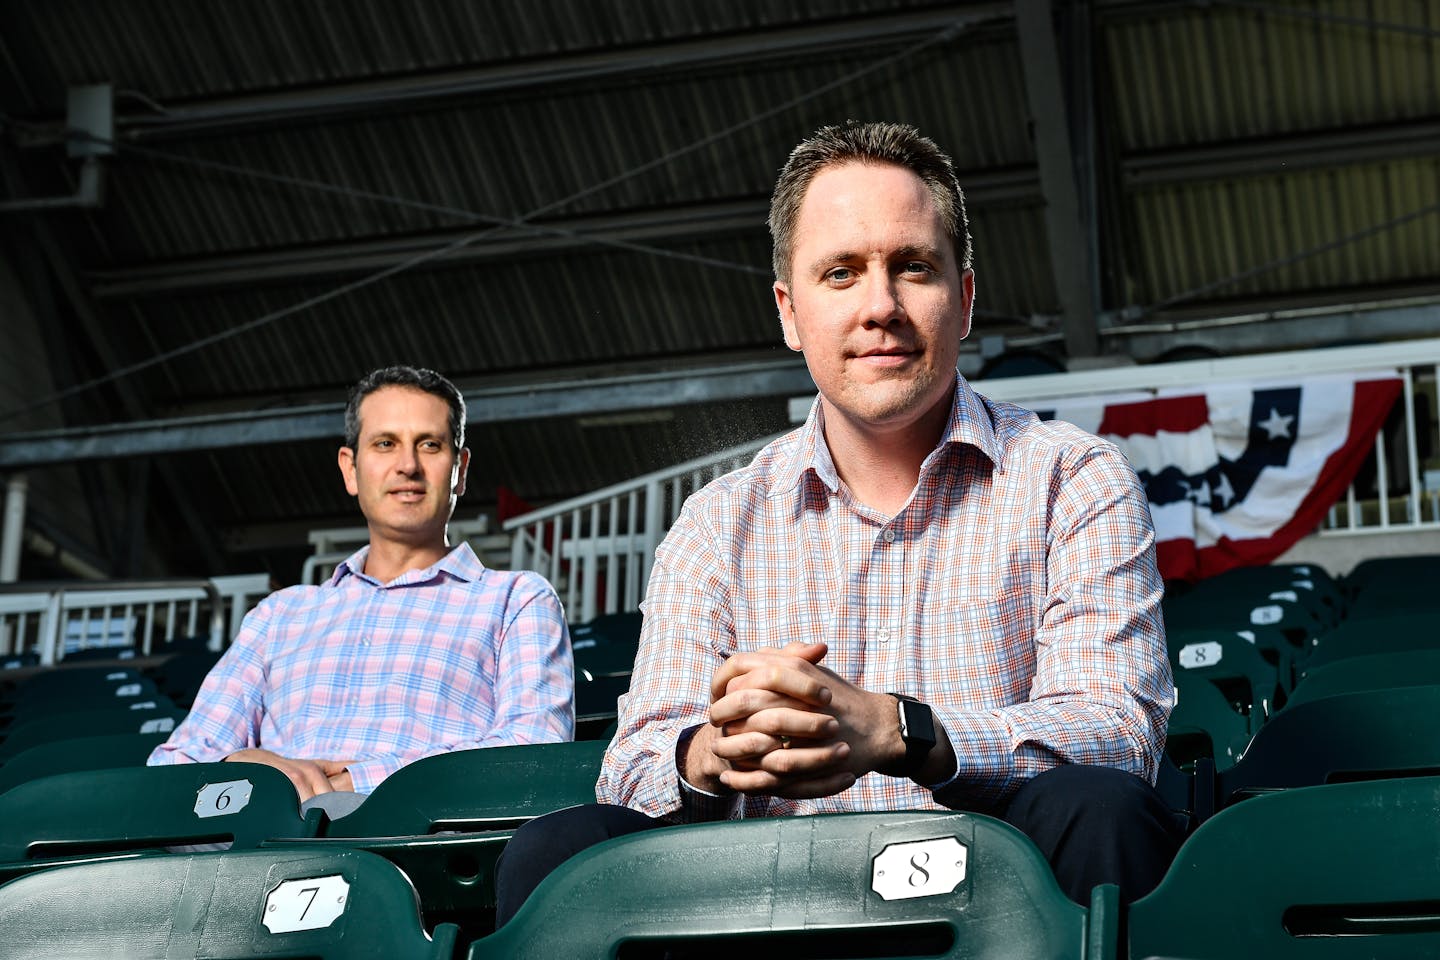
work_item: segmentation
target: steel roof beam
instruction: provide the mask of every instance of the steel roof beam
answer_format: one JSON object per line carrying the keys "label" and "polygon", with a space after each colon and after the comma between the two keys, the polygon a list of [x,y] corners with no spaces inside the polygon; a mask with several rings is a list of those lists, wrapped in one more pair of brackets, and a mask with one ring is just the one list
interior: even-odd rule
{"label": "steel roof beam", "polygon": [[[593,83],[599,80],[657,72],[728,66],[877,46],[909,37],[927,36],[959,24],[976,26],[994,22],[1007,26],[1013,10],[1010,2],[989,2],[832,22],[547,57],[413,76],[403,76],[233,97],[164,104],[165,112],[139,111],[116,116],[117,137],[125,141],[154,140],[214,132],[244,126],[372,112],[377,108],[411,106],[436,99],[523,90],[557,84]],[[27,137],[25,145],[51,144],[64,137],[58,118],[50,131]]]}
{"label": "steel roof beam", "polygon": [[[1090,259],[1091,233],[1084,218],[1069,121],[1072,105],[1067,102],[1051,0],[1016,0],[1017,29],[1041,183],[1044,194],[1046,231],[1054,285],[1061,304],[1066,351],[1071,358],[1097,355],[1099,344],[1095,318],[1098,302]],[[1089,111],[1089,103],[1073,104],[1076,110]]]}
{"label": "steel roof beam", "polygon": [[[612,413],[766,397],[785,397],[815,391],[804,362],[794,359],[584,380],[561,381],[465,391],[469,424]],[[0,470],[88,460],[168,454],[319,439],[339,440],[343,433],[343,402],[298,407],[73,428],[0,436]]]}
{"label": "steel roof beam", "polygon": [[[86,276],[92,295],[101,300],[316,278],[385,269],[484,229],[474,225],[403,236],[149,263],[129,267],[89,271]],[[709,238],[729,233],[764,232],[769,201],[752,199],[690,205],[530,225],[497,227],[494,233],[431,263],[447,267],[614,244],[648,244]],[[967,200],[974,205],[1036,200],[1040,192],[1034,169],[1019,168],[982,172],[964,179]]]}

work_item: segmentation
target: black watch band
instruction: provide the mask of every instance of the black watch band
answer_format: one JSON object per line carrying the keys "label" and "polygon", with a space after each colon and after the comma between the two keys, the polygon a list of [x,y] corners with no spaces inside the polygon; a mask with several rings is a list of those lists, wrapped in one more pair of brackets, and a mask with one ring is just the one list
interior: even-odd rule
{"label": "black watch band", "polygon": [[913,779],[917,778],[936,743],[936,736],[932,708],[913,697],[899,693],[891,692],[887,694],[897,699],[897,710],[901,736],[906,750],[902,767],[893,774]]}

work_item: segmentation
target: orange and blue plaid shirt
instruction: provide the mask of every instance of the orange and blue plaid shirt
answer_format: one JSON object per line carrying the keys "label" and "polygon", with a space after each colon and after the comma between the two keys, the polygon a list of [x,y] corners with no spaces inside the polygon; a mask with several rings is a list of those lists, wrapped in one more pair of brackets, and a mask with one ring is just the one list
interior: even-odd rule
{"label": "orange and blue plaid shirt", "polygon": [[272,594],[247,615],[235,641],[206,678],[185,721],[150,757],[149,764],[217,761],[241,749],[259,747],[293,758],[347,760],[356,792],[367,793],[399,767],[427,755],[470,748],[573,739],[573,667],[568,630],[556,591],[538,574],[488,570],[464,542],[433,565],[382,583],[364,573],[368,546],[344,561],[323,586],[294,586]]}
{"label": "orange and blue plaid shirt", "polygon": [[[658,550],[647,590],[639,654],[597,788],[597,798],[672,819],[706,819],[889,809],[988,808],[1009,798],[1022,782],[1060,763],[1108,765],[1154,780],[1174,694],[1159,606],[1162,594],[1148,504],[1134,471],[1113,445],[1064,422],[1041,422],[1031,411],[978,396],[958,375],[951,416],[940,444],[925,460],[912,498],[894,518],[856,502],[839,478],[823,438],[823,412],[818,400],[804,426],[766,446],[749,466],[718,479],[690,498]],[[909,693],[930,705],[954,747],[959,766],[955,778],[933,788],[872,772],[835,797],[800,801],[769,797],[715,798],[680,785],[675,752],[681,734],[706,720],[711,676],[735,652],[794,641],[824,641],[830,647],[823,664],[868,691]]]}

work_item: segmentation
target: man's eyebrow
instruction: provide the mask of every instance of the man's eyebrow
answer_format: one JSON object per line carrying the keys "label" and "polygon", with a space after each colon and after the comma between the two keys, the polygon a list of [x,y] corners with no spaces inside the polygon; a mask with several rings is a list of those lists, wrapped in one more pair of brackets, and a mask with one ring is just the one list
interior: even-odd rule
{"label": "man's eyebrow", "polygon": [[932,245],[908,245],[898,249],[895,254],[896,258],[919,257],[938,260],[943,258],[943,249]]}
{"label": "man's eyebrow", "polygon": [[819,274],[833,266],[851,262],[857,258],[857,254],[850,251],[839,251],[821,256],[809,264],[809,272],[813,274]]}

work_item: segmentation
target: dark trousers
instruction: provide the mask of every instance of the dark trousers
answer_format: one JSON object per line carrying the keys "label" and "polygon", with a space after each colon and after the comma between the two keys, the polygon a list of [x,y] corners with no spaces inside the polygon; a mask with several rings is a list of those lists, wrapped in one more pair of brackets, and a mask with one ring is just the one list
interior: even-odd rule
{"label": "dark trousers", "polygon": [[[1074,901],[1087,906],[1095,884],[1116,883],[1126,903],[1145,895],[1159,883],[1184,838],[1187,818],[1169,809],[1151,785],[1129,773],[1106,767],[1063,765],[1037,776],[1023,786],[997,815],[1029,836],[1050,863],[1060,887]],[[566,859],[605,839],[664,826],[663,822],[622,806],[584,805],[552,813],[524,824],[507,845],[497,865],[497,926],[508,921],[538,884]]]}

